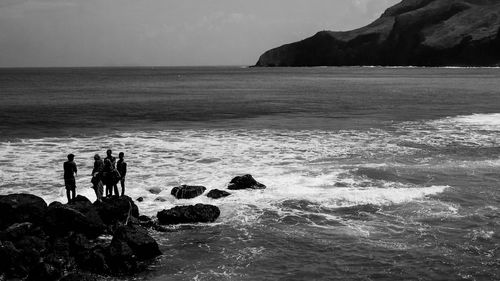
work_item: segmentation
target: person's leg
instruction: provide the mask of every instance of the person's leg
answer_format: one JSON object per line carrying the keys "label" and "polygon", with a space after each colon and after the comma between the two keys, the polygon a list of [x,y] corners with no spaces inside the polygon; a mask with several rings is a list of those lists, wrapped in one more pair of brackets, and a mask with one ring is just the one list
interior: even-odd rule
{"label": "person's leg", "polygon": [[72,200],[74,200],[76,196],[76,187],[75,187],[71,190],[72,196]]}
{"label": "person's leg", "polygon": [[121,191],[121,196],[124,196],[125,194],[125,178],[122,178],[120,181],[122,192]]}
{"label": "person's leg", "polygon": [[68,203],[72,202],[71,201],[70,192],[70,190],[66,188],[66,192]]}
{"label": "person's leg", "polygon": [[118,196],[120,195],[118,189],[117,184],[113,184],[115,185],[113,186],[115,195]]}

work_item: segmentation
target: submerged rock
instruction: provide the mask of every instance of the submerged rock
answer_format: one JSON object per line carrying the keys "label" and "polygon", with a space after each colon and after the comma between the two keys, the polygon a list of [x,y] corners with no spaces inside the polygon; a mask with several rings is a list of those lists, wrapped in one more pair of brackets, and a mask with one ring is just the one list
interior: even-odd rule
{"label": "submerged rock", "polygon": [[221,190],[215,189],[208,192],[207,197],[214,199],[217,199],[229,196],[231,193]]}
{"label": "submerged rock", "polygon": [[172,195],[178,199],[189,199],[194,198],[202,194],[206,191],[206,187],[202,186],[195,186],[181,185],[183,186],[174,187],[171,191],[171,195]]}
{"label": "submerged rock", "polygon": [[228,185],[228,189],[232,190],[251,189],[265,189],[266,187],[265,185],[258,182],[250,175],[249,174],[242,176],[238,176],[232,179]]}
{"label": "submerged rock", "polygon": [[157,195],[161,193],[162,192],[162,188],[158,187],[151,187],[153,188],[149,188],[148,191],[153,194]]}
{"label": "submerged rock", "polygon": [[197,204],[193,206],[178,206],[171,209],[158,212],[157,216],[159,224],[168,225],[190,223],[204,223],[213,222],[220,216],[220,211],[218,207],[211,205]]}
{"label": "submerged rock", "polygon": [[30,222],[35,223],[42,221],[47,210],[47,204],[43,199],[37,196],[29,194],[11,194],[0,197],[0,229],[4,229],[14,223]]}

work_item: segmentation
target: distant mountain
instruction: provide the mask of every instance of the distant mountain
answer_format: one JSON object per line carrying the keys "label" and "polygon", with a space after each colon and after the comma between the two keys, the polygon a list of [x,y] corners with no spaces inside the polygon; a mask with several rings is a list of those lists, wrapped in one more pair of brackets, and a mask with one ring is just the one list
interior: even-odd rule
{"label": "distant mountain", "polygon": [[416,66],[500,66],[500,0],[404,0],[398,4],[386,10],[380,18],[367,26],[350,31],[342,32],[322,31],[307,39],[270,50],[263,54],[255,66],[351,66],[355,65]]}

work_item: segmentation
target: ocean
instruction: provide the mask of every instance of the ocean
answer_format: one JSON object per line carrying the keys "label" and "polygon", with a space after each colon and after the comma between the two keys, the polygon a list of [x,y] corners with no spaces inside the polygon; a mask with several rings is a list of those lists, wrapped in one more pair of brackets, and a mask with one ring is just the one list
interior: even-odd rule
{"label": "ocean", "polygon": [[[65,201],[62,165],[68,153],[73,153],[78,167],[77,192],[95,201],[90,179],[94,154],[112,149],[116,155],[123,150],[128,166],[126,193],[133,198],[143,197],[145,201],[136,203],[143,214],[154,216],[158,211],[180,205],[203,203],[217,205],[222,213],[216,223],[175,226],[165,233],[152,233],[164,253],[144,272],[134,276],[132,280],[500,280],[500,68],[387,68],[373,67],[311,68],[173,67],[169,68],[86,68],[0,69],[0,194],[27,192],[43,197],[47,202]],[[203,185],[210,189],[225,189],[232,177],[249,173],[268,188],[264,190],[231,191],[231,196],[216,201],[203,196],[188,200],[176,200],[170,194],[171,188],[182,184]],[[150,189],[161,189],[159,194],[151,193]]]}

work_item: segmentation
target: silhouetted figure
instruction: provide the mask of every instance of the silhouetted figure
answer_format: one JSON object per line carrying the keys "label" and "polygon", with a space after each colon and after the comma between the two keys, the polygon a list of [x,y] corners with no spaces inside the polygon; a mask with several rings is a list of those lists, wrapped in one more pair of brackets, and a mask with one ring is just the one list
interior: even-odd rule
{"label": "silhouetted figure", "polygon": [[[109,148],[106,152],[107,156],[105,159],[110,161],[112,170],[113,172],[116,171],[116,158],[112,156],[112,150],[110,149]],[[117,184],[120,178],[121,177],[117,177],[116,173],[112,173],[113,175],[114,176],[109,179],[113,178],[114,184],[112,185],[115,193],[115,195],[119,196],[119,194]],[[111,193],[110,195],[112,195]]]}
{"label": "silhouetted figure", "polygon": [[125,178],[127,170],[127,164],[124,160],[124,154],[125,153],[121,152],[119,154],[119,159],[117,163],[117,169],[120,174],[121,178],[120,177],[121,190],[122,188],[121,196],[124,196],[125,192]]}
{"label": "silhouetted figure", "polygon": [[63,166],[64,170],[64,178],[67,198],[69,204],[76,196],[76,182],[75,177],[77,174],[77,167],[75,162],[74,161],[74,156],[73,154],[69,154],[67,155],[68,161],[64,162]]}
{"label": "silhouetted figure", "polygon": [[92,171],[92,179],[91,181],[93,185],[93,189],[95,190],[97,200],[100,202],[102,201],[103,191],[103,185],[102,178],[103,176],[104,162],[98,154],[95,154],[94,159],[94,167]]}

